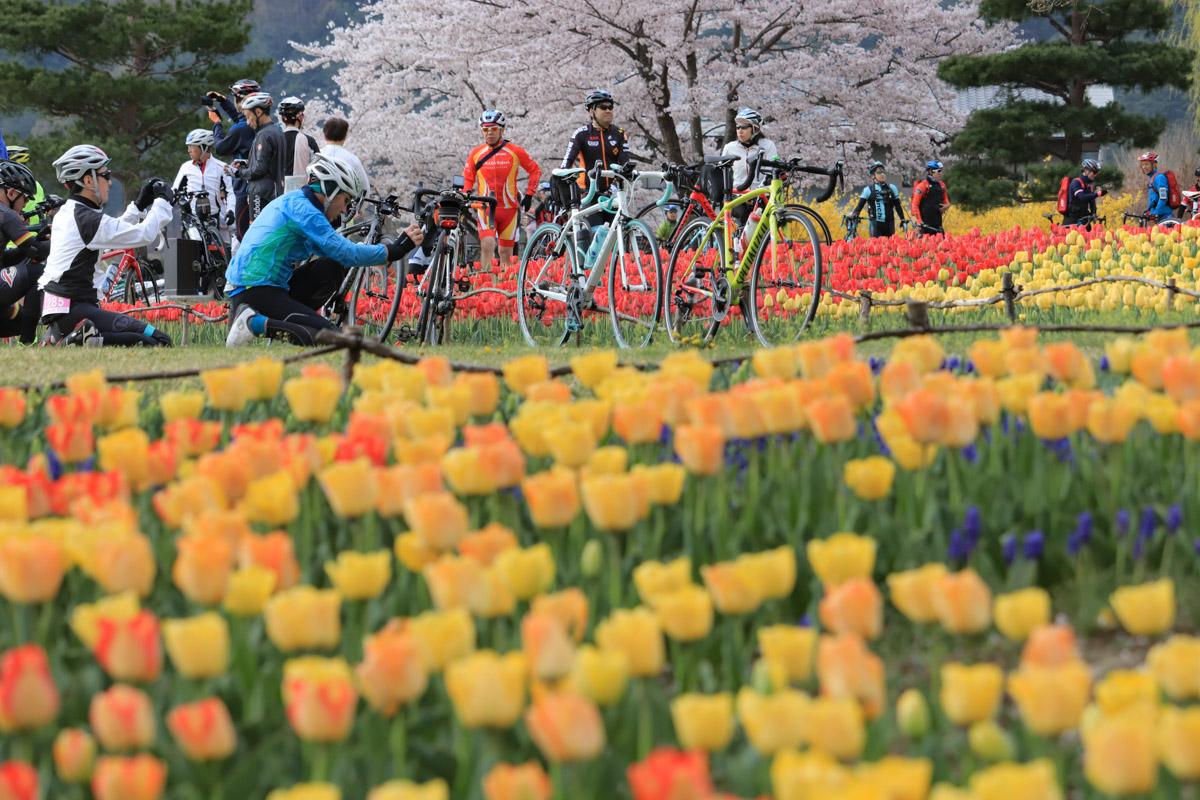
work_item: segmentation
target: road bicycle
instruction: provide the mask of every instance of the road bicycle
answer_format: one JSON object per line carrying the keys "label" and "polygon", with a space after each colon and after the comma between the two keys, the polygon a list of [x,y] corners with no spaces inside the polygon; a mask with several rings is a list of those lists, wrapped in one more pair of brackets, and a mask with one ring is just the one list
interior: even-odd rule
{"label": "road bicycle", "polygon": [[858,228],[863,218],[858,216],[844,215],[842,218],[844,228],[846,232],[844,237],[844,241],[851,241],[858,237]]}
{"label": "road bicycle", "polygon": [[[666,328],[672,342],[710,341],[734,308],[738,308],[750,331],[766,347],[795,342],[812,322],[819,305],[823,279],[822,238],[808,213],[797,205],[781,202],[785,183],[801,172],[829,177],[829,184],[816,203],[831,197],[842,174],[842,162],[829,169],[809,166],[796,159],[785,162],[756,160],[749,173],[769,178],[768,184],[736,196],[732,191],[721,192],[725,199],[716,220],[693,220],[676,240],[664,278]],[[752,212],[743,228],[734,209],[759,203],[761,197],[767,200],[757,221]],[[718,157],[710,163],[718,167],[727,187],[733,157]]]}
{"label": "road bicycle", "polygon": [[[1107,217],[1094,214],[1082,217],[1077,221],[1069,225],[1071,227],[1085,227],[1089,229],[1094,225],[1102,227],[1107,224]],[[1066,216],[1057,214],[1052,212],[1043,214],[1044,218],[1048,219],[1051,225],[1064,226],[1068,226],[1065,222]],[[1056,221],[1056,217],[1061,217],[1061,220]]]}
{"label": "road bicycle", "polygon": [[164,270],[161,260],[139,257],[133,248],[103,252],[98,259],[98,265],[105,266],[105,277],[101,286],[100,297],[103,302],[123,302],[128,305],[139,306],[153,306],[162,302],[161,286]]}
{"label": "road bicycle", "polygon": [[419,189],[414,196],[413,212],[425,231],[425,236],[433,241],[428,265],[418,274],[411,261],[405,272],[405,282],[411,273],[415,283],[413,290],[421,305],[415,328],[415,341],[430,345],[445,344],[449,339],[449,323],[457,304],[471,289],[470,278],[472,274],[465,256],[467,233],[472,230],[472,209],[487,206],[490,214],[494,214],[497,202],[495,197],[464,194],[462,177],[455,177],[450,190]]}
{"label": "road bicycle", "polygon": [[[602,170],[598,164],[588,173],[590,187],[585,198],[579,198],[579,185],[571,179],[586,171],[581,168],[555,170],[551,188],[562,206],[571,209],[566,224],[545,223],[534,230],[520,263],[517,279],[517,315],[524,338],[532,346],[562,346],[573,333],[580,342],[586,315],[608,314],[616,340],[621,348],[643,347],[650,342],[660,319],[662,298],[661,259],[657,242],[647,223],[633,218],[633,197],[636,184],[666,178],[663,172],[636,172],[631,163]],[[601,178],[611,180],[611,193],[597,197]],[[610,220],[593,231],[587,219],[596,216]],[[673,190],[668,183],[660,202],[664,203]]]}
{"label": "road bicycle", "polygon": [[214,300],[220,301],[225,298],[225,277],[229,262],[229,254],[220,233],[218,216],[213,212],[209,190],[202,188],[192,191],[187,190],[186,176],[175,194],[175,203],[181,213],[181,238],[200,243],[200,257],[192,262],[191,267],[199,276],[201,294],[211,294]]}
{"label": "road bicycle", "polygon": [[[700,162],[695,164],[683,165],[672,163],[663,164],[661,168],[665,181],[673,186],[669,203],[679,208],[679,218],[670,235],[664,239],[657,239],[659,247],[669,252],[686,224],[695,219],[713,219],[717,216],[712,203],[720,203],[722,198],[711,198],[705,193],[700,179],[705,162]],[[645,221],[650,227],[650,215],[664,206],[664,202],[660,200],[648,204],[639,209],[634,218]]]}
{"label": "road bicycle", "polygon": [[1129,225],[1131,220],[1139,227],[1173,227],[1183,224],[1180,220],[1174,217],[1170,217],[1160,220],[1156,217],[1143,213],[1137,213],[1123,212],[1123,218],[1122,225]]}

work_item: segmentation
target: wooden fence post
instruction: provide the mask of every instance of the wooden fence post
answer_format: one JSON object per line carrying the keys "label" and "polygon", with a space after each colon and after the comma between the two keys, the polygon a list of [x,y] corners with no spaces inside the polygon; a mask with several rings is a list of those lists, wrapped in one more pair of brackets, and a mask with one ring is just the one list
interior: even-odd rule
{"label": "wooden fence post", "polygon": [[860,306],[859,319],[859,328],[864,331],[869,330],[871,323],[872,300],[869,292],[864,290],[859,292],[859,302]]}
{"label": "wooden fence post", "polygon": [[1177,286],[1175,277],[1167,280],[1167,301],[1168,311],[1173,310],[1177,294]]}
{"label": "wooden fence post", "polygon": [[345,348],[342,368],[343,390],[348,390],[353,379],[355,367],[359,363],[361,356],[362,329],[358,327],[353,326],[345,328],[345,332],[354,337],[355,342]]}
{"label": "wooden fence post", "polygon": [[915,330],[925,331],[929,329],[928,308],[927,304],[921,301],[909,300],[906,305],[906,314],[910,327]]}
{"label": "wooden fence post", "polygon": [[1013,277],[1011,272],[1006,272],[1002,274],[1002,295],[1004,299],[1006,314],[1008,316],[1010,323],[1015,323],[1017,319],[1015,300],[1016,291],[1015,290]]}
{"label": "wooden fence post", "polygon": [[181,315],[182,328],[181,339],[181,345],[185,346],[189,344],[190,322],[191,313],[189,308],[185,307]]}

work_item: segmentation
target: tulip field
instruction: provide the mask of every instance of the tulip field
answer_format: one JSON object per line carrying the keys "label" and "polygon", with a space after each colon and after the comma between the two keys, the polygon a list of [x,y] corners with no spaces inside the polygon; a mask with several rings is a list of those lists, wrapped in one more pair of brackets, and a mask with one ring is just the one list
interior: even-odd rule
{"label": "tulip field", "polygon": [[[1200,596],[1191,592],[1200,556],[1200,355],[1181,328],[1106,340],[1101,354],[1017,326],[949,355],[933,336],[911,336],[867,358],[846,333],[754,354],[738,365],[717,367],[694,349],[670,353],[652,370],[621,367],[613,350],[574,350],[571,376],[551,379],[544,354],[509,358],[501,373],[453,372],[440,354],[412,366],[366,358],[348,385],[325,363],[289,369],[268,357],[209,371],[154,395],[107,382],[100,370],[71,375],[63,392],[0,391],[0,799],[191,800],[541,800],[773,798],[777,800],[967,800],[1193,796],[1200,772]],[[1011,257],[1032,283],[1043,269],[1113,268],[1068,240]],[[1196,241],[1186,230],[1128,258],[1145,270],[1184,272]]]}

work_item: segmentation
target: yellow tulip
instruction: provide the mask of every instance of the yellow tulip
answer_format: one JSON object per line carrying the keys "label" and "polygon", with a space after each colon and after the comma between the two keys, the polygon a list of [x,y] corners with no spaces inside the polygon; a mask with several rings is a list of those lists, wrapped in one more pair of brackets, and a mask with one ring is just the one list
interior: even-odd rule
{"label": "yellow tulip", "polygon": [[1025,641],[1033,630],[1049,622],[1051,603],[1049,593],[1037,586],[995,597],[993,610],[996,626],[1004,636],[1014,641]]}
{"label": "yellow tulip", "polygon": [[195,679],[213,678],[223,674],[227,668],[229,659],[230,639],[229,630],[224,618],[212,611],[186,619],[163,620],[162,632],[166,650],[177,672],[185,677]]}
{"label": "yellow tulip", "polygon": [[661,671],[665,656],[662,632],[657,617],[650,609],[640,607],[633,609],[615,609],[609,617],[597,625],[595,632],[595,640],[600,649],[620,651],[625,655],[631,676],[648,677],[656,675]]}
{"label": "yellow tulip", "polygon": [[946,663],[941,666],[940,702],[944,713],[950,722],[962,728],[994,716],[998,708],[1004,681],[1003,671],[994,664],[981,664],[969,666],[958,663]]}
{"label": "yellow tulip", "polygon": [[336,560],[325,562],[325,571],[336,589],[348,600],[366,600],[380,595],[386,587],[391,578],[391,553],[385,549],[373,552],[365,553],[345,551],[339,553]]}
{"label": "yellow tulip", "polygon": [[889,494],[895,477],[895,463],[882,456],[871,456],[863,459],[853,459],[846,462],[843,473],[844,482],[860,499],[871,501],[881,499]]}
{"label": "yellow tulip", "polygon": [[1174,623],[1176,609],[1174,584],[1170,578],[1162,578],[1158,580],[1136,586],[1121,587],[1110,596],[1109,601],[1114,612],[1124,628],[1131,634],[1145,636],[1162,634],[1170,630]]}
{"label": "yellow tulip", "polygon": [[670,709],[676,735],[684,749],[714,752],[724,750],[732,738],[734,730],[733,721],[734,706],[732,694],[726,692],[713,695],[691,693],[680,695],[671,701]]}
{"label": "yellow tulip", "polygon": [[875,539],[850,533],[836,533],[824,540],[813,539],[809,541],[806,547],[806,553],[813,570],[827,590],[854,578],[870,578],[874,568],[877,544]]}
{"label": "yellow tulip", "polygon": [[1025,665],[1008,677],[1008,691],[1017,704],[1023,721],[1030,730],[1039,735],[1052,736],[1077,727],[1090,697],[1091,677],[1088,665],[1076,660],[1052,667]]}

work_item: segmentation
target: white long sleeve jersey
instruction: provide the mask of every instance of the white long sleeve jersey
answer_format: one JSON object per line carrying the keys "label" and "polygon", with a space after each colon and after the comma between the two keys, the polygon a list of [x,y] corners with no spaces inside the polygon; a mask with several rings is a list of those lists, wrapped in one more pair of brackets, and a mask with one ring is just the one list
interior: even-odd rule
{"label": "white long sleeve jersey", "polygon": [[[732,175],[734,187],[739,186],[746,180],[748,173],[748,165],[760,152],[764,154],[764,158],[769,160],[778,158],[778,151],[773,141],[760,137],[758,141],[747,147],[737,140],[726,143],[721,154],[727,156],[731,155],[739,157],[739,161],[732,163]],[[752,189],[765,184],[764,178],[760,175]]]}
{"label": "white long sleeve jersey", "polygon": [[[210,156],[204,163],[198,164],[190,159],[182,164],[172,185],[173,190],[178,190],[186,176],[188,191],[195,191],[201,186],[208,190],[211,209],[216,214],[219,224],[223,225],[226,214],[234,200],[232,177],[225,173],[226,163],[214,157]],[[193,198],[189,204],[194,214],[194,202]]]}
{"label": "white long sleeve jersey", "polygon": [[140,212],[132,202],[121,217],[107,216],[96,203],[77,194],[71,194],[55,217],[50,240],[50,253],[37,287],[46,292],[81,303],[98,304],[104,272],[96,266],[101,253],[110,250],[142,247],[153,244],[172,217],[172,207],[163,199],[155,199],[146,212]]}

